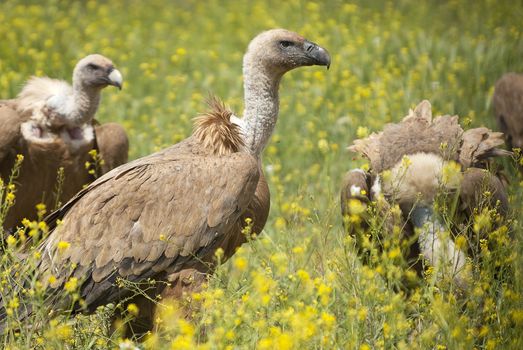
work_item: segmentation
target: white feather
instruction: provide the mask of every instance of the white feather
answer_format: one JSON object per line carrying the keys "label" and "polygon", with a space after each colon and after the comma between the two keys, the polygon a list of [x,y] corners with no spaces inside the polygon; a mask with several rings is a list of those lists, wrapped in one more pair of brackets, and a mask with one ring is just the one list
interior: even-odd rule
{"label": "white feather", "polygon": [[20,113],[41,109],[45,105],[49,99],[52,99],[53,107],[58,107],[73,95],[73,88],[66,82],[61,80],[53,79],[46,77],[32,77],[23,88],[17,98],[17,108]]}

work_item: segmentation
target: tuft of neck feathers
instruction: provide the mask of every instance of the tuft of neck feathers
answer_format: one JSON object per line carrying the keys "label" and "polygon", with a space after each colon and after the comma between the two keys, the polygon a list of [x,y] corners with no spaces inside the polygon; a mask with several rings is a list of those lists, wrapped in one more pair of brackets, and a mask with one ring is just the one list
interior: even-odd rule
{"label": "tuft of neck feathers", "polygon": [[225,106],[216,96],[210,96],[207,100],[209,110],[205,113],[195,118],[193,135],[197,138],[202,145],[213,154],[220,156],[237,152],[245,148],[245,144],[243,139],[241,127],[230,120],[233,115],[232,111]]}
{"label": "tuft of neck feathers", "polygon": [[245,127],[244,133],[245,137],[245,142],[248,149],[254,156],[259,157],[266,146],[272,134],[277,121],[279,109],[279,97],[278,93],[279,85],[283,73],[272,71],[263,65],[256,57],[246,54],[244,58],[243,66],[244,84],[244,99],[245,107],[243,119]]}

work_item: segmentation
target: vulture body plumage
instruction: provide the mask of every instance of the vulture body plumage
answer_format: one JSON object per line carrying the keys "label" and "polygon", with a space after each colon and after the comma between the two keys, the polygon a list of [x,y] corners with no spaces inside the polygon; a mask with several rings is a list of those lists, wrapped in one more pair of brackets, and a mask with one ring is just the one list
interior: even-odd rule
{"label": "vulture body plumage", "polygon": [[[420,272],[419,253],[433,266],[443,262],[449,263],[456,281],[463,287],[463,272],[465,261],[465,252],[460,251],[451,240],[442,239],[444,228],[432,209],[438,193],[459,193],[460,209],[470,218],[474,209],[484,205],[496,208],[504,216],[508,210],[508,201],[506,191],[499,178],[484,168],[489,158],[510,154],[509,152],[496,148],[503,144],[503,134],[481,127],[464,131],[458,123],[458,117],[446,115],[433,118],[429,101],[423,101],[399,123],[386,125],[381,132],[372,134],[364,139],[355,140],[349,150],[358,153],[370,161],[370,173],[359,169],[349,171],[344,178],[341,191],[341,207],[343,216],[351,216],[350,201],[357,200],[365,206],[371,201],[379,200],[380,196],[385,199],[382,210],[386,211],[394,204],[398,204],[402,213],[401,217],[388,216],[384,226],[385,232],[392,232],[393,225],[404,229],[403,238],[408,239],[412,237],[415,228],[420,228],[419,238],[412,246],[407,258],[412,263],[416,263],[415,268]],[[489,191],[492,195],[485,204],[484,191]],[[349,232],[353,229],[346,223]]]}
{"label": "vulture body plumage", "polygon": [[[284,73],[299,66],[330,65],[330,58],[327,51],[297,34],[283,29],[276,29],[261,33],[251,41],[243,60],[245,96],[245,109],[243,118],[237,118],[217,100],[212,100],[210,112],[197,118],[193,135],[181,142],[154,154],[136,160],[112,170],[81,191],[64,206],[47,218],[51,231],[47,240],[42,247],[42,261],[39,267],[44,282],[50,274],[58,278],[48,290],[60,289],[69,278],[76,277],[81,281],[80,294],[87,312],[93,311],[97,306],[131,297],[128,301],[140,306],[140,314],[132,324],[127,334],[140,335],[152,328],[155,303],[143,295],[133,296],[129,289],[118,287],[116,281],[120,278],[138,283],[151,279],[158,282],[143,291],[154,300],[158,294],[164,297],[178,297],[185,291],[197,289],[215,266],[215,253],[218,248],[224,249],[226,259],[247,239],[242,233],[246,217],[253,220],[253,231],[259,233],[262,229],[269,213],[269,191],[261,167],[261,155],[275,126],[279,106],[278,89],[280,80]],[[56,245],[63,240],[71,244],[67,251],[58,254]],[[51,300],[50,304],[56,307],[62,305],[59,300]],[[57,219],[63,220],[61,225],[55,226]]]}
{"label": "vulture body plumage", "polygon": [[[0,119],[2,132],[0,138],[0,173],[5,183],[8,179],[18,154],[24,155],[24,159],[16,182],[17,188],[15,201],[3,223],[5,230],[19,225],[23,218],[36,219],[36,204],[45,203],[48,210],[52,210],[56,203],[64,203],[87,184],[93,181],[95,177],[127,161],[128,141],[126,134],[122,127],[115,123],[99,125],[93,120],[99,104],[101,90],[110,84],[121,88],[122,80],[121,73],[115,69],[111,61],[103,56],[95,54],[81,59],[74,69],[72,86],[64,81],[42,77],[34,77],[29,80],[16,99],[0,101]],[[96,170],[98,174],[90,174],[86,168],[86,162],[96,163],[89,153],[94,148],[103,161]],[[63,168],[64,178],[61,189],[58,189],[57,178],[59,168]]]}
{"label": "vulture body plumage", "polygon": [[[510,149],[515,148],[523,149],[523,74],[507,73],[500,78],[496,83],[492,101],[494,112],[499,129],[504,133],[507,145]],[[523,166],[519,169],[523,172]]]}

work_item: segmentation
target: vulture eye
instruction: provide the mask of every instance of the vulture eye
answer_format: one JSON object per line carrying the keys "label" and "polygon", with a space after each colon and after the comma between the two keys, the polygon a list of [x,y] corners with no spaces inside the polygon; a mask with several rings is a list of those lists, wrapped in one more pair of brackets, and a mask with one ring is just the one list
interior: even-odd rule
{"label": "vulture eye", "polygon": [[287,48],[293,45],[294,44],[290,41],[287,41],[283,40],[285,41],[280,41],[280,47],[285,48]]}
{"label": "vulture eye", "polygon": [[87,67],[91,70],[97,70],[101,68],[101,67],[95,64],[90,63],[90,64],[87,65]]}

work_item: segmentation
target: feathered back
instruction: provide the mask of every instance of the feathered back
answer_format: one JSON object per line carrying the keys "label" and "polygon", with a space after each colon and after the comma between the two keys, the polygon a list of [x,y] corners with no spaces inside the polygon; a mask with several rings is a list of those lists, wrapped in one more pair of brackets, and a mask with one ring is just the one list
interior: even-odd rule
{"label": "feathered back", "polygon": [[16,102],[16,108],[18,112],[23,115],[27,113],[31,113],[35,110],[38,110],[43,107],[48,98],[54,95],[57,96],[67,96],[72,93],[72,87],[66,82],[61,80],[53,79],[46,77],[31,77],[17,97]]}
{"label": "feathered back", "polygon": [[383,131],[371,134],[368,138],[355,140],[349,150],[359,153],[368,158],[374,171],[378,173],[391,168],[401,160],[403,156],[422,152],[440,155],[445,160],[453,160],[458,161],[465,167],[469,167],[489,157],[506,154],[506,151],[495,148],[503,143],[502,134],[483,128],[470,129],[464,132],[458,122],[458,116],[439,116],[433,119],[430,102],[425,99],[399,123],[386,125]]}
{"label": "feathered back", "polygon": [[238,152],[245,146],[241,133],[241,127],[231,122],[232,111],[225,106],[216,96],[210,96],[206,101],[209,107],[209,111],[195,118],[194,123],[194,129],[193,134],[206,149],[210,150],[212,154],[219,155],[223,155]]}

